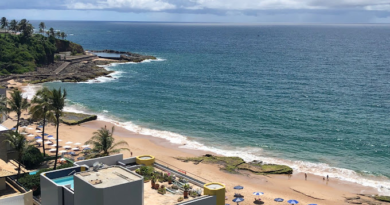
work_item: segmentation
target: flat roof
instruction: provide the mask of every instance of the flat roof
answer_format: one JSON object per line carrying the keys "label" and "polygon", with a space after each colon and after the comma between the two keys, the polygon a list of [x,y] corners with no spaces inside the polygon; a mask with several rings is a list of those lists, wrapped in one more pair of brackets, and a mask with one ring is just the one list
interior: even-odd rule
{"label": "flat roof", "polygon": [[127,170],[123,168],[114,166],[116,167],[114,167],[104,168],[97,171],[93,171],[81,172],[75,174],[77,177],[98,188],[102,188],[114,186],[122,184],[129,183],[134,181],[141,180],[142,178]]}

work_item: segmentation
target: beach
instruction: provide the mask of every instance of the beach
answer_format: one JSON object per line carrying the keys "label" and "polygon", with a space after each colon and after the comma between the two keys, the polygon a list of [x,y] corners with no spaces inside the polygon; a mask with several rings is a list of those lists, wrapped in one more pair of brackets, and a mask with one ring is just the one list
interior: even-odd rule
{"label": "beach", "polygon": [[[227,198],[226,203],[231,203],[234,193],[240,193],[245,196],[245,201],[239,204],[253,204],[254,199],[253,192],[264,192],[265,194],[259,197],[267,204],[277,204],[273,198],[282,198],[286,201],[292,199],[298,200],[302,204],[308,204],[312,203],[325,205],[336,204],[347,204],[344,197],[355,197],[359,194],[378,194],[375,189],[348,182],[338,180],[330,177],[329,181],[323,181],[322,177],[309,174],[306,181],[303,173],[294,173],[290,180],[287,175],[269,175],[265,176],[246,173],[238,174],[232,174],[221,171],[218,165],[200,163],[196,165],[191,162],[183,162],[175,159],[175,157],[190,157],[213,153],[181,148],[179,145],[170,143],[166,140],[145,135],[137,134],[115,124],[97,119],[93,121],[74,126],[69,126],[62,123],[59,128],[59,139],[61,139],[60,145],[64,146],[66,142],[70,141],[74,143],[78,142],[84,144],[84,142],[91,138],[93,133],[100,128],[105,126],[110,129],[113,126],[115,126],[114,136],[116,140],[125,140],[128,144],[133,156],[145,155],[146,154],[155,156],[159,162],[168,164],[176,169],[185,170],[189,175],[192,174],[213,182],[219,182],[225,184],[227,188]],[[55,126],[49,125],[45,128],[45,132],[55,136]],[[9,118],[3,125],[9,128],[13,127],[17,122]],[[245,189],[237,191],[232,188],[240,184]],[[22,85],[13,81],[9,83],[17,87]],[[125,157],[130,157],[130,152],[123,152]],[[14,113],[10,113],[10,117],[16,119]],[[369,197],[359,196],[365,199],[369,200]],[[26,131],[34,133],[35,129]],[[22,117],[28,117],[25,112]],[[63,150],[63,148],[58,149]]]}

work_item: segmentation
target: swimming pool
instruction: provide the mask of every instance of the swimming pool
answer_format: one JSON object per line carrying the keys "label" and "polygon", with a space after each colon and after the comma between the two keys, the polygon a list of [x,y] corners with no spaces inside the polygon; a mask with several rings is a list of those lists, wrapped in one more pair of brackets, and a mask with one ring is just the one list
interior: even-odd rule
{"label": "swimming pool", "polygon": [[51,180],[54,182],[58,185],[69,185],[69,184],[71,185],[71,189],[74,189],[74,176],[72,175],[70,176],[64,177],[53,179]]}
{"label": "swimming pool", "polygon": [[39,171],[31,171],[33,172],[29,172],[29,175],[34,175]]}

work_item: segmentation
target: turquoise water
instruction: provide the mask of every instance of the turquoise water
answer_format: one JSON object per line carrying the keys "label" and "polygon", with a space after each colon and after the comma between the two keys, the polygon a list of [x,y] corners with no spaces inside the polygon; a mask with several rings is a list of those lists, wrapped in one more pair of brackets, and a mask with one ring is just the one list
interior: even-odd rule
{"label": "turquoise water", "polygon": [[71,185],[71,189],[74,189],[74,177],[73,175],[71,176],[64,177],[53,179],[51,180],[54,182],[58,185],[62,186],[63,185],[69,185],[69,184]]}
{"label": "turquoise water", "polygon": [[33,172],[29,172],[29,175],[34,175],[39,171],[31,171]]}
{"label": "turquoise water", "polygon": [[52,26],[71,34],[68,39],[81,44],[87,49],[110,49],[135,52],[157,56],[160,60],[134,64],[115,64],[107,68],[116,71],[113,78],[103,78],[87,83],[47,83],[46,86],[67,88],[68,94],[67,110],[99,114],[100,119],[118,122],[129,130],[166,139],[189,148],[211,151],[230,156],[239,156],[248,161],[261,160],[266,162],[287,164],[297,171],[326,175],[376,187],[389,187],[390,168],[390,122],[388,115],[390,108],[390,59],[390,25],[262,25],[194,24],[107,22],[47,22],[48,27]]}

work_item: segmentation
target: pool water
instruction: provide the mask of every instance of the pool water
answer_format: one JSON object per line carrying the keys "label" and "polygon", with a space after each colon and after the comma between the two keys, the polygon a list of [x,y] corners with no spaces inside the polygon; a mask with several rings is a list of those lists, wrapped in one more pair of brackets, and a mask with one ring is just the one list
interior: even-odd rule
{"label": "pool water", "polygon": [[71,185],[71,189],[74,189],[74,179],[73,175],[71,176],[64,177],[53,179],[51,180],[54,182],[58,185],[69,185],[69,184]]}
{"label": "pool water", "polygon": [[29,175],[34,175],[39,171],[31,171],[33,172],[29,172]]}

